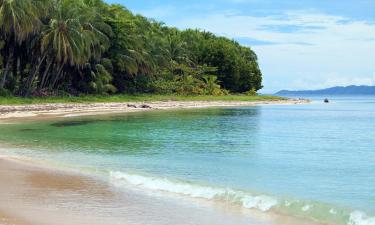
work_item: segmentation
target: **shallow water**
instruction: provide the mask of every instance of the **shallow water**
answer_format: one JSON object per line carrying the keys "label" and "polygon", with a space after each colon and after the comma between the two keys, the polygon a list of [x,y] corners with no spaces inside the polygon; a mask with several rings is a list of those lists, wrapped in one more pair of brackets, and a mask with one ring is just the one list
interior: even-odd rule
{"label": "shallow water", "polygon": [[0,141],[19,146],[11,153],[51,160],[56,162],[107,175],[112,183],[125,188],[134,187],[147,191],[161,191],[179,194],[189,197],[226,202],[246,208],[252,208],[266,213],[270,211],[290,214],[336,224],[371,225],[375,223],[375,97],[331,97],[331,104],[322,104],[322,97],[316,97],[312,104],[302,105],[276,105],[236,108],[223,108],[159,112],[133,113],[118,115],[60,119],[55,121],[41,121],[21,124],[1,125],[0,134]]}

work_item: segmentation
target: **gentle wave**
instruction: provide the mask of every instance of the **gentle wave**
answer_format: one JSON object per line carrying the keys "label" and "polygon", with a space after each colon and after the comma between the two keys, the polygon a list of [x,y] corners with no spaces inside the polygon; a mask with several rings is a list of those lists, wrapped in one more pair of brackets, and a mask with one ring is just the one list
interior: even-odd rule
{"label": "gentle wave", "polygon": [[145,175],[127,173],[116,171],[110,171],[110,180],[117,186],[128,185],[146,190],[174,193],[194,198],[199,198],[209,200],[223,201],[235,204],[239,204],[243,207],[249,209],[256,209],[263,212],[272,211],[317,220],[325,223],[345,225],[375,225],[375,217],[368,217],[365,213],[358,211],[352,211],[335,207],[331,205],[315,202],[290,199],[284,199],[277,197],[267,195],[251,193],[247,191],[205,185],[184,181]]}
{"label": "gentle wave", "polygon": [[230,189],[221,188],[205,186],[184,182],[174,181],[164,178],[158,178],[132,174],[128,174],[120,172],[111,172],[110,177],[118,181],[124,181],[129,184],[144,188],[150,190],[164,191],[183,195],[188,196],[195,198],[201,198],[211,200],[224,200],[235,203],[241,203],[243,207],[248,208],[254,208],[258,209],[262,211],[268,211],[278,203],[277,200],[271,197],[263,195],[258,196],[246,194],[243,192]]}
{"label": "gentle wave", "polygon": [[359,211],[355,211],[351,213],[350,218],[348,225],[375,225],[375,217],[369,217],[364,213]]}

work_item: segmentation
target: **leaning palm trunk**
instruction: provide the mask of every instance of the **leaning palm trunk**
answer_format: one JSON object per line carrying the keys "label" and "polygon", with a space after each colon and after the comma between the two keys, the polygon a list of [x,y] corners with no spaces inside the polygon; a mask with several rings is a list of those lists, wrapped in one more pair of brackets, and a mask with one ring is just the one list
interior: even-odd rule
{"label": "leaning palm trunk", "polygon": [[0,89],[4,88],[7,78],[8,75],[10,70],[11,64],[12,63],[11,60],[13,58],[13,54],[11,53],[8,58],[6,65],[3,71],[3,76],[0,82]]}
{"label": "leaning palm trunk", "polygon": [[55,77],[53,81],[50,86],[51,90],[52,89],[56,86],[57,81],[59,80],[62,73],[62,72],[64,65],[63,63],[59,68]]}
{"label": "leaning palm trunk", "polygon": [[9,61],[6,65],[6,66],[3,71],[3,75],[0,83],[0,89],[4,88],[6,81],[9,70],[10,65]]}
{"label": "leaning palm trunk", "polygon": [[49,60],[47,64],[46,68],[42,76],[42,79],[39,85],[38,91],[39,89],[39,91],[43,89],[45,85],[47,78],[47,76],[53,62],[53,60]]}
{"label": "leaning palm trunk", "polygon": [[45,54],[44,56],[41,56],[43,57],[39,59],[39,61],[33,69],[32,71],[33,71],[29,76],[27,81],[26,86],[25,96],[29,96],[30,94],[32,85],[37,73],[39,72],[40,67],[44,61],[44,60],[46,56]]}

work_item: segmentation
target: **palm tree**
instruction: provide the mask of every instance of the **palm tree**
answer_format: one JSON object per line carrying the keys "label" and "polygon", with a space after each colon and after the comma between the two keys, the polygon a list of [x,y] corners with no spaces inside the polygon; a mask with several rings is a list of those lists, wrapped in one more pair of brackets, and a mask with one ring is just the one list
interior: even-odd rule
{"label": "palm tree", "polygon": [[96,27],[100,25],[104,30],[105,24],[98,20],[97,17],[92,8],[89,8],[83,1],[61,0],[53,9],[52,17],[44,30],[42,31],[40,40],[41,50],[41,58],[34,73],[30,75],[27,84],[27,92],[30,92],[31,86],[40,67],[44,60],[47,60],[46,72],[45,70],[41,79],[42,86],[46,81],[46,77],[51,67],[52,62],[56,64],[54,77],[50,83],[50,87],[54,87],[63,73],[64,66],[82,66],[93,57],[99,57],[103,51],[107,48],[106,44],[108,41],[106,34]]}
{"label": "palm tree", "polygon": [[7,78],[12,62],[16,45],[20,45],[23,41],[33,33],[34,33],[40,28],[39,11],[38,5],[42,2],[38,0],[33,1],[27,0],[0,0],[0,32],[3,40],[5,40],[5,49],[4,58],[5,66],[3,72],[3,76],[0,82],[0,88],[3,88]]}
{"label": "palm tree", "polygon": [[187,44],[182,39],[180,33],[176,30],[172,30],[166,39],[166,47],[168,56],[171,62],[171,64],[180,64],[185,63],[190,64],[191,62],[188,56],[187,49],[186,50]]}
{"label": "palm tree", "polygon": [[49,51],[53,53],[54,57],[56,58],[56,62],[60,65],[69,64],[74,65],[84,60],[79,59],[83,56],[84,46],[85,44],[83,38],[84,38],[82,25],[80,19],[80,10],[76,7],[72,6],[70,7],[64,3],[68,1],[63,1],[58,5],[57,5],[54,13],[54,17],[50,19],[49,23],[46,29],[42,32],[41,45],[42,51],[45,55]]}
{"label": "palm tree", "polygon": [[151,42],[148,38],[148,31],[150,30],[149,23],[146,19],[140,16],[133,16],[131,12],[119,6],[115,5],[110,7],[111,18],[107,22],[113,27],[117,37],[113,42],[110,50],[111,58],[113,58],[114,64],[121,73],[126,74],[132,77],[136,76],[138,74],[150,74],[154,67],[153,58],[149,50],[148,46]]}
{"label": "palm tree", "polygon": [[5,37],[12,38],[19,43],[23,41],[32,33],[37,31],[40,27],[39,12],[38,6],[40,6],[41,1],[19,0],[0,0],[0,28]]}
{"label": "palm tree", "polygon": [[207,93],[211,95],[215,93],[216,90],[220,90],[221,86],[218,84],[219,82],[217,78],[217,76],[211,75],[205,75],[202,77],[205,83]]}

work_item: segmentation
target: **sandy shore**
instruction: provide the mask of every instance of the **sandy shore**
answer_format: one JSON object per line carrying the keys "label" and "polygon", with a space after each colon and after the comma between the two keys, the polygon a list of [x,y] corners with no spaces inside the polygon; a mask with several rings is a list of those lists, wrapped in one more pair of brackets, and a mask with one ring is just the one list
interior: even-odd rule
{"label": "sandy shore", "polygon": [[5,156],[0,156],[0,225],[79,225],[83,224],[98,225],[143,225],[147,224],[160,225],[172,225],[176,224],[191,225],[304,225],[316,225],[316,223],[296,218],[249,210],[245,210],[230,204],[212,202],[196,199],[148,193],[141,193],[133,190],[119,189],[109,181],[86,175],[75,171],[53,168],[28,160]]}
{"label": "sandy shore", "polygon": [[[109,201],[113,200],[115,194],[111,191],[109,186],[99,182],[93,178],[85,177],[75,173],[66,171],[60,171],[56,169],[32,165],[32,161],[26,161],[10,157],[0,156],[0,178],[1,182],[0,189],[0,225],[28,225],[91,224],[121,224],[113,221],[113,218],[107,218],[103,216],[98,216],[94,214],[90,215],[88,208],[84,209],[84,207],[90,204],[94,207],[92,199]],[[81,203],[82,210],[74,210],[75,204]]]}
{"label": "sandy shore", "polygon": [[250,102],[242,101],[176,101],[154,102],[138,102],[116,103],[86,103],[78,104],[69,103],[43,104],[21,105],[0,105],[0,121],[4,120],[37,117],[61,117],[103,114],[133,112],[155,110],[182,109],[198,108],[217,107],[249,106],[272,104],[301,104],[308,103],[308,100],[294,99],[289,99],[287,100],[263,101],[248,101]]}

